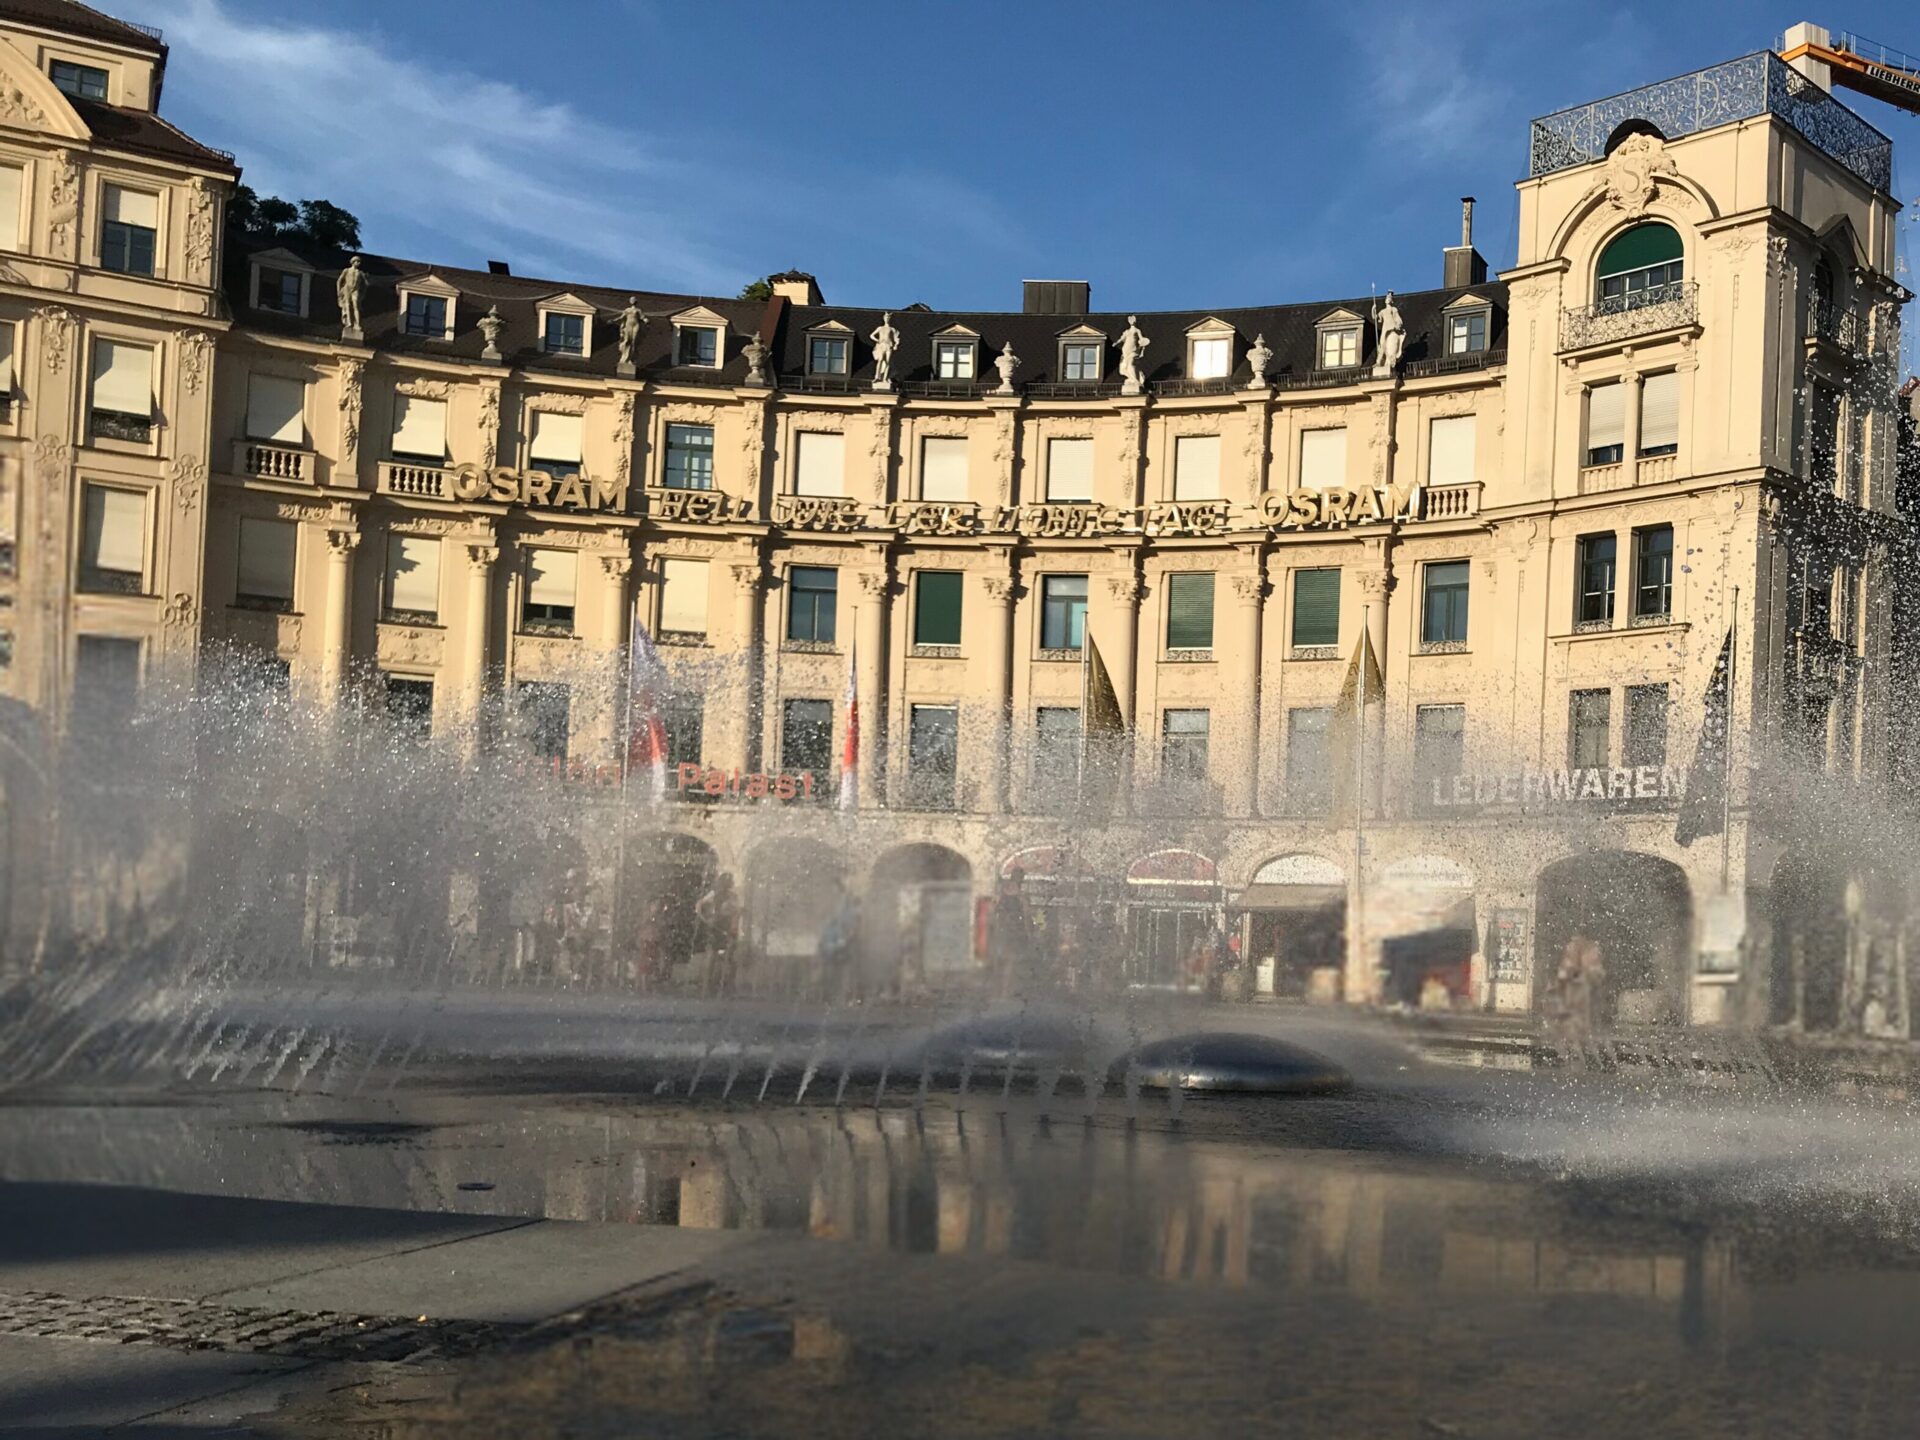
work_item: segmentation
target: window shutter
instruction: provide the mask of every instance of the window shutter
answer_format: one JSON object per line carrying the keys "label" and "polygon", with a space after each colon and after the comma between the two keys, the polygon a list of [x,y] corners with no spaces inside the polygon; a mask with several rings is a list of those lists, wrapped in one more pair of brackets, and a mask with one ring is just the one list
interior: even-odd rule
{"label": "window shutter", "polygon": [[104,186],[103,206],[103,220],[158,230],[158,196],[152,193],[129,189],[114,185]]}
{"label": "window shutter", "polygon": [[920,571],[917,578],[917,601],[914,630],[914,644],[956,646],[961,643],[963,576],[960,572],[940,571]]}
{"label": "window shutter", "polygon": [[963,437],[930,437],[922,441],[921,499],[929,501],[962,502],[968,500],[968,441]]}
{"label": "window shutter", "polygon": [[392,609],[438,615],[440,590],[439,575],[441,543],[437,538],[408,535],[390,535],[388,547],[388,606]]}
{"label": "window shutter", "polygon": [[535,549],[530,552],[528,602],[532,604],[572,607],[576,604],[577,553],[569,550]]}
{"label": "window shutter", "polygon": [[446,454],[446,405],[444,401],[403,395],[396,396],[392,452],[397,455],[430,457],[436,461],[444,459]]}
{"label": "window shutter", "polygon": [[93,373],[93,405],[95,409],[130,415],[150,416],[152,411],[152,349],[141,346],[101,339],[95,342]]}
{"label": "window shutter", "polygon": [[20,239],[23,219],[22,204],[24,173],[19,166],[0,166],[0,249],[16,250],[22,247]]}
{"label": "window shutter", "polygon": [[1475,450],[1477,419],[1473,416],[1435,418],[1431,423],[1428,483],[1432,485],[1464,484],[1475,479]]}
{"label": "window shutter", "polygon": [[1175,444],[1175,469],[1173,498],[1177,501],[1220,499],[1220,436],[1214,435],[1177,437]]}
{"label": "window shutter", "polygon": [[237,593],[244,596],[292,601],[297,527],[293,522],[242,517],[239,526]]}
{"label": "window shutter", "polygon": [[1050,501],[1091,501],[1093,490],[1093,441],[1089,438],[1055,438],[1049,441],[1046,499]]}
{"label": "window shutter", "polygon": [[669,558],[662,561],[662,584],[660,628],[663,632],[706,635],[708,628],[709,574],[707,561]]}
{"label": "window shutter", "polygon": [[532,414],[531,436],[529,442],[529,459],[578,465],[582,462],[583,416],[535,410]]}
{"label": "window shutter", "polygon": [[1677,446],[1679,422],[1679,378],[1677,372],[1665,372],[1645,377],[1642,383],[1639,445],[1642,450]]}
{"label": "window shutter", "polygon": [[1328,488],[1344,486],[1346,478],[1346,431],[1344,427],[1306,430],[1301,435],[1300,487],[1305,488]]}
{"label": "window shutter", "polygon": [[297,447],[304,443],[304,421],[305,384],[298,380],[255,374],[249,379],[247,435],[252,439],[272,441]]}
{"label": "window shutter", "polygon": [[1624,423],[1625,387],[1617,381],[1590,389],[1588,405],[1588,431],[1587,450],[1594,450],[1624,444]]}
{"label": "window shutter", "polygon": [[146,527],[146,497],[141,492],[89,485],[86,494],[86,551],[89,562],[97,570],[134,574],[144,574]]}
{"label": "window shutter", "polygon": [[797,454],[795,478],[795,494],[805,496],[837,497],[844,493],[844,440],[842,434],[826,432],[800,432],[797,436]]}
{"label": "window shutter", "polygon": [[1180,573],[1168,575],[1167,649],[1172,650],[1210,650],[1213,645],[1215,576],[1211,573]]}
{"label": "window shutter", "polygon": [[1292,645],[1296,647],[1330,646],[1338,644],[1341,572],[1337,567],[1294,571],[1294,607],[1292,625]]}

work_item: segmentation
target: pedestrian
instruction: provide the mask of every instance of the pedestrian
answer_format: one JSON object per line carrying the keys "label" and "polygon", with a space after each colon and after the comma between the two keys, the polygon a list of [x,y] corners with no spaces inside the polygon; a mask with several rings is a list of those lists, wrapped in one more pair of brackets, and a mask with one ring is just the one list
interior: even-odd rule
{"label": "pedestrian", "polygon": [[1603,988],[1605,973],[1600,947],[1596,941],[1576,933],[1564,948],[1550,1001],[1550,1018],[1555,1019],[1570,1058],[1577,1057],[1584,1064],[1587,1043],[1592,1037]]}
{"label": "pedestrian", "polygon": [[988,958],[996,990],[1003,998],[1031,982],[1038,965],[1038,943],[1032,916],[1023,897],[1024,870],[1016,865],[1006,876],[995,899],[988,929]]}
{"label": "pedestrian", "polygon": [[862,922],[861,906],[857,896],[847,892],[842,898],[821,934],[817,947],[824,998],[829,1002],[847,998],[853,986]]}
{"label": "pedestrian", "polygon": [[733,989],[741,920],[740,908],[731,873],[720,872],[711,887],[696,904],[695,912],[709,956],[707,975],[708,988],[715,994],[726,995]]}

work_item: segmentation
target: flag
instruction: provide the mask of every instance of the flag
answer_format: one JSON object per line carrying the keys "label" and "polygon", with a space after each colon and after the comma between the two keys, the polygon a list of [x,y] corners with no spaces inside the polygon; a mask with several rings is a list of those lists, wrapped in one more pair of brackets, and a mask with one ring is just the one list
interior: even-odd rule
{"label": "flag", "polygon": [[1365,720],[1363,706],[1384,705],[1384,678],[1367,628],[1363,626],[1330,720],[1329,760],[1334,770],[1331,778],[1335,813],[1358,805],[1358,773]]}
{"label": "flag", "polygon": [[1109,808],[1126,751],[1127,726],[1115,686],[1090,630],[1083,630],[1083,666],[1081,788],[1083,802],[1099,801]]}
{"label": "flag", "polygon": [[667,741],[661,706],[666,678],[664,667],[644,625],[639,620],[639,607],[636,601],[628,661],[628,735],[626,774],[644,766],[649,772],[651,800],[662,801],[666,793]]}
{"label": "flag", "polygon": [[1723,830],[1729,766],[1730,670],[1732,662],[1732,628],[1725,638],[1708,685],[1702,724],[1675,826],[1675,843],[1683,847],[1706,835],[1718,834]]}
{"label": "flag", "polygon": [[857,636],[849,642],[847,674],[843,699],[845,720],[838,803],[839,809],[849,811],[857,808],[859,795],[860,724],[857,683]]}

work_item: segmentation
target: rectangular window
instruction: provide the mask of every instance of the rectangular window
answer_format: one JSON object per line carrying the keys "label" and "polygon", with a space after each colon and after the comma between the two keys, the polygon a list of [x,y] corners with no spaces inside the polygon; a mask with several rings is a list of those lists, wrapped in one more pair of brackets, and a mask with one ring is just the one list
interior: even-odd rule
{"label": "rectangular window", "polygon": [[1056,799],[1072,794],[1078,786],[1081,754],[1081,713],[1078,707],[1041,707],[1036,710],[1035,748],[1033,758],[1033,784],[1047,797]]}
{"label": "rectangular window", "polygon": [[1671,613],[1674,533],[1671,524],[1638,529],[1633,532],[1635,574],[1634,618],[1668,617]]}
{"label": "rectangular window", "polygon": [[76,644],[73,707],[76,722],[85,723],[88,738],[112,740],[133,715],[138,702],[142,648],[140,640],[96,635],[80,635]]}
{"label": "rectangular window", "polygon": [[958,503],[968,500],[968,442],[965,437],[929,436],[922,440],[921,500]]}
{"label": "rectangular window", "polygon": [[582,465],[584,428],[584,417],[580,415],[534,410],[532,414],[528,447],[528,463],[530,468],[542,471],[557,479],[579,474]]}
{"label": "rectangular window", "polygon": [[962,630],[963,578],[962,572],[921,570],[915,574],[916,601],[914,619],[914,645],[960,646]]}
{"label": "rectangular window", "polygon": [[693,326],[677,327],[676,364],[683,366],[715,367],[718,363],[719,331],[713,327]]}
{"label": "rectangular window", "polygon": [[823,781],[832,771],[833,707],[831,701],[815,699],[789,699],[783,702],[781,737],[781,767],[786,772],[810,772]]}
{"label": "rectangular window", "polygon": [[796,437],[795,495],[837,497],[844,494],[844,436],[836,432],[799,432]]}
{"label": "rectangular window", "polygon": [[666,761],[669,767],[702,763],[704,754],[704,695],[697,693],[676,693],[665,697],[661,712],[666,741]]}
{"label": "rectangular window", "polygon": [[1049,503],[1090,501],[1093,494],[1093,442],[1091,438],[1052,438],[1048,444],[1046,499]]}
{"label": "rectangular window", "polygon": [[568,756],[570,736],[570,686],[557,682],[521,682],[515,688],[515,704],[517,727],[522,742],[536,758],[544,760],[564,760]]}
{"label": "rectangular window", "polygon": [[154,352],[147,347],[99,338],[94,346],[90,432],[95,437],[135,443],[146,443],[151,439]]}
{"label": "rectangular window", "polygon": [[1617,381],[1592,387],[1587,394],[1587,437],[1585,465],[1594,466],[1618,463],[1624,455],[1625,386]]}
{"label": "rectangular window", "polygon": [[1570,695],[1569,722],[1569,764],[1575,768],[1606,768],[1610,763],[1611,689],[1574,690]]}
{"label": "rectangular window", "polygon": [[1094,382],[1101,378],[1102,345],[1097,342],[1072,342],[1062,346],[1062,362],[1063,378],[1070,382]]}
{"label": "rectangular window", "polygon": [[910,808],[948,810],[954,807],[958,744],[958,710],[951,706],[912,705],[909,717],[909,762],[907,802]]}
{"label": "rectangular window", "polygon": [[1045,650],[1078,650],[1082,648],[1088,591],[1087,575],[1056,574],[1042,577],[1041,647]]}
{"label": "rectangular window", "polygon": [[549,353],[580,356],[584,354],[586,316],[548,312],[545,318],[544,349]]}
{"label": "rectangular window", "polygon": [[1175,443],[1173,500],[1178,501],[1196,501],[1217,499],[1221,496],[1220,473],[1221,438],[1217,435],[1177,436]]}
{"label": "rectangular window", "polygon": [[1353,367],[1359,364],[1360,329],[1351,326],[1321,331],[1319,338],[1319,368],[1326,369]]}
{"label": "rectangular window", "polygon": [[829,646],[836,640],[837,569],[828,567],[792,566],[787,571],[789,594],[787,640]]}
{"label": "rectangular window", "polygon": [[104,69],[60,60],[52,60],[49,67],[50,78],[56,87],[68,95],[90,100],[105,101],[107,97],[108,72]]}
{"label": "rectangular window", "polygon": [[1447,354],[1454,355],[1482,352],[1487,348],[1487,332],[1488,312],[1482,309],[1451,315],[1448,320]]}
{"label": "rectangular window", "polygon": [[302,311],[303,278],[300,273],[262,266],[258,271],[256,308],[273,312],[298,316]]}
{"label": "rectangular window", "polygon": [[297,528],[293,522],[243,516],[239,522],[235,603],[244,607],[286,612],[293,608]]}
{"label": "rectangular window", "polygon": [[1477,417],[1468,415],[1433,419],[1430,426],[1428,481],[1430,485],[1468,484],[1476,478],[1476,447]]}
{"label": "rectangular window", "polygon": [[1198,379],[1222,378],[1230,375],[1232,342],[1230,337],[1221,336],[1192,340],[1191,345],[1192,361],[1191,378]]}
{"label": "rectangular window", "polygon": [[1612,532],[1580,536],[1577,543],[1577,574],[1576,623],[1583,625],[1609,625],[1614,618],[1617,541]]}
{"label": "rectangular window", "polygon": [[404,735],[417,740],[425,740],[431,737],[434,687],[432,679],[387,675],[382,680],[385,715],[395,729]]}
{"label": "rectangular window", "polygon": [[103,186],[102,203],[101,262],[103,268],[122,273],[150,276],[154,275],[159,202],[157,194],[108,184]]}
{"label": "rectangular window", "polygon": [[1642,456],[1670,455],[1678,451],[1680,393],[1678,372],[1664,372],[1645,377],[1641,382],[1639,452]]}
{"label": "rectangular window", "polygon": [[16,329],[14,322],[0,320],[0,421],[9,418],[8,411],[12,403],[15,379],[14,360]]}
{"label": "rectangular window", "polygon": [[446,457],[446,401],[402,395],[395,396],[394,426],[390,449],[391,458],[436,466],[442,465]]}
{"label": "rectangular window", "polygon": [[1167,575],[1166,645],[1169,651],[1211,650],[1213,646],[1215,579],[1214,573],[1176,573]]}
{"label": "rectangular window", "polygon": [[1840,391],[1830,386],[1817,384],[1813,389],[1809,412],[1810,477],[1823,485],[1839,491],[1843,477],[1840,439],[1842,422]]}
{"label": "rectangular window", "polygon": [[662,572],[659,629],[662,634],[704,638],[708,634],[710,585],[708,562],[701,560],[666,558],[661,561]]}
{"label": "rectangular window", "polygon": [[1346,444],[1347,435],[1344,427],[1305,430],[1301,435],[1299,488],[1322,489],[1345,486],[1347,471]]}
{"label": "rectangular window", "polygon": [[976,344],[971,341],[941,341],[936,343],[936,376],[944,380],[969,380],[975,377]]}
{"label": "rectangular window", "polygon": [[1285,796],[1288,809],[1296,813],[1322,813],[1329,807],[1332,792],[1331,709],[1326,707],[1307,707],[1289,709],[1285,764]]}
{"label": "rectangular window", "polygon": [[1415,714],[1414,765],[1417,798],[1431,798],[1433,781],[1447,781],[1465,771],[1464,736],[1464,704],[1420,705]]}
{"label": "rectangular window", "polygon": [[1423,569],[1424,594],[1423,598],[1422,645],[1445,645],[1464,644],[1467,638],[1469,585],[1469,561],[1427,563]]}
{"label": "rectangular window", "polygon": [[404,331],[407,335],[431,338],[445,338],[447,327],[447,298],[440,296],[408,294],[404,322]]}
{"label": "rectangular window", "polygon": [[577,552],[571,550],[533,549],[528,552],[526,601],[524,609],[524,621],[527,626],[569,633],[573,630],[577,597]]}
{"label": "rectangular window", "polygon": [[848,373],[849,342],[846,338],[815,336],[810,338],[808,368],[810,374],[843,376]]}
{"label": "rectangular window", "polygon": [[667,427],[667,438],[664,483],[667,488],[690,490],[711,490],[714,483],[714,429],[708,425],[670,423]]}
{"label": "rectangular window", "polygon": [[84,519],[78,588],[96,592],[138,594],[145,592],[144,571],[147,542],[147,498],[145,492],[87,484],[84,495]]}
{"label": "rectangular window", "polygon": [[1669,697],[1669,685],[1662,683],[1627,686],[1622,764],[1629,767],[1663,767],[1667,760]]}
{"label": "rectangular window", "polygon": [[383,619],[404,623],[433,623],[437,621],[440,592],[441,541],[435,537],[394,534],[389,535]]}
{"label": "rectangular window", "polygon": [[0,165],[0,248],[11,251],[23,249],[22,232],[25,215],[23,204],[25,171],[22,167],[15,165]]}
{"label": "rectangular window", "polygon": [[1161,778],[1166,784],[1189,785],[1204,783],[1208,777],[1208,749],[1211,713],[1205,709],[1166,709],[1163,714],[1161,762]]}
{"label": "rectangular window", "polygon": [[1337,568],[1300,569],[1293,572],[1293,603],[1291,645],[1296,648],[1337,646],[1339,640],[1341,570]]}
{"label": "rectangular window", "polygon": [[305,440],[304,417],[306,386],[301,380],[256,374],[249,377],[246,438],[272,442],[296,448],[303,446]]}

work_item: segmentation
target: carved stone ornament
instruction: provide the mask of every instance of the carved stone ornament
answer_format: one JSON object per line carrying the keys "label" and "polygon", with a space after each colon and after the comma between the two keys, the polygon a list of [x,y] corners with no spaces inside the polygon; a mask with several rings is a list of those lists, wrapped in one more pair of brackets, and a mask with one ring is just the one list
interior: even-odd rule
{"label": "carved stone ornament", "polygon": [[477,326],[483,336],[484,343],[481,357],[490,360],[499,360],[503,358],[499,345],[500,338],[506,327],[505,319],[498,315],[497,304],[490,307],[489,311],[478,320]]}
{"label": "carved stone ornament", "polygon": [[1393,587],[1393,578],[1390,572],[1382,570],[1360,572],[1356,577],[1362,593],[1370,599],[1384,599],[1389,595]]}
{"label": "carved stone ornament", "polygon": [[1144,591],[1143,583],[1137,574],[1128,573],[1106,577],[1105,583],[1110,594],[1117,603],[1137,605],[1143,597]]}
{"label": "carved stone ornament", "polygon": [[380,658],[385,661],[425,666],[437,664],[441,658],[443,642],[440,634],[413,627],[399,627],[383,625],[378,630],[377,647]]}
{"label": "carved stone ornament", "polygon": [[602,554],[597,557],[603,571],[610,580],[624,581],[632,571],[634,562],[630,554]]}
{"label": "carved stone ornament", "polygon": [[737,589],[750,592],[762,583],[763,575],[762,567],[756,562],[735,563],[729,567],[730,575]]}
{"label": "carved stone ornament", "polygon": [[326,530],[326,539],[330,552],[336,555],[349,556],[359,545],[361,538],[359,531],[333,528]]}
{"label": "carved stone ornament", "polygon": [[742,411],[742,423],[739,439],[740,448],[749,474],[757,477],[757,456],[764,442],[766,406],[764,402],[754,402],[744,407]]}
{"label": "carved stone ornament", "polygon": [[748,364],[748,372],[745,378],[745,384],[759,388],[766,388],[771,384],[766,368],[767,363],[772,353],[771,348],[755,333],[750,335],[742,352]]}
{"label": "carved stone ornament", "polygon": [[1266,582],[1263,575],[1236,575],[1231,578],[1230,582],[1236,598],[1244,603],[1257,603],[1265,594]]}
{"label": "carved stone ornament", "polygon": [[481,468],[490,471],[498,462],[501,396],[501,386],[493,384],[483,384],[480,388],[480,407],[479,428]]}
{"label": "carved stone ornament", "polygon": [[491,543],[471,543],[464,547],[465,557],[470,567],[484,573],[499,561],[500,549]]}
{"label": "carved stone ornament", "polygon": [[579,415],[585,414],[592,397],[576,393],[554,392],[538,392],[527,396],[522,407],[529,415],[536,410],[549,413]]}
{"label": "carved stone ornament", "polygon": [[1626,138],[1608,157],[1602,179],[1597,184],[1608,202],[1631,219],[1641,218],[1655,199],[1659,177],[1678,177],[1678,167],[1666,150],[1665,142],[1655,136],[1639,132]]}
{"label": "carved stone ornament", "polygon": [[302,639],[302,617],[295,615],[283,615],[278,617],[277,651],[283,655],[298,654]]}
{"label": "carved stone ornament", "polygon": [[49,183],[49,205],[50,239],[56,258],[70,258],[79,215],[79,170],[75,155],[69,150],[63,148],[53,151]]}
{"label": "carved stone ornament", "polygon": [[192,455],[182,454],[168,463],[164,472],[171,486],[176,507],[183,512],[190,512],[198,506],[205,487],[207,468],[204,462]]}
{"label": "carved stone ornament", "polygon": [[49,373],[60,373],[64,368],[72,342],[76,322],[73,313],[62,306],[44,306],[34,312],[43,325],[42,347]]}
{"label": "carved stone ornament", "polygon": [[1257,409],[1249,412],[1243,436],[1242,450],[1244,457],[1255,465],[1265,456],[1267,445],[1267,418],[1264,410]]}
{"label": "carved stone ornament", "polygon": [[982,579],[982,589],[989,600],[996,604],[1006,604],[1012,601],[1016,588],[1016,581],[1007,576],[987,576]]}
{"label": "carved stone ornament", "polygon": [[633,392],[627,390],[617,397],[614,429],[615,467],[616,485],[623,490],[630,485],[636,424],[636,398]]}
{"label": "carved stone ornament", "polygon": [[365,362],[355,359],[343,359],[339,371],[339,407],[342,417],[340,469],[350,475],[356,467],[362,409]]}
{"label": "carved stone ornament", "polygon": [[199,612],[197,604],[192,596],[184,592],[178,592],[171,597],[163,609],[162,617],[165,627],[172,630],[188,630],[197,624]]}
{"label": "carved stone ornament", "polygon": [[49,118],[43,108],[19,86],[9,74],[0,69],[0,119],[24,129],[43,130],[51,128]]}
{"label": "carved stone ornament", "polygon": [[273,518],[295,522],[318,522],[324,518],[324,512],[309,507],[292,504],[277,504],[271,512]]}
{"label": "carved stone ornament", "polygon": [[72,455],[72,446],[61,436],[49,433],[39,437],[34,444],[35,468],[45,482],[58,482],[64,480]]}
{"label": "carved stone ornament", "polygon": [[863,571],[855,575],[861,594],[871,599],[882,599],[889,593],[890,583],[889,578],[884,571]]}
{"label": "carved stone ornament", "polygon": [[[710,405],[675,404],[661,407],[660,414],[663,423],[674,423],[713,426],[717,425],[719,413],[717,407]],[[550,408],[543,404],[540,408]]]}
{"label": "carved stone ornament", "polygon": [[205,381],[213,347],[211,338],[199,330],[183,329],[175,332],[179,353],[182,384],[189,394],[197,394]]}
{"label": "carved stone ornament", "polygon": [[432,535],[446,536],[464,528],[465,522],[457,519],[422,516],[409,516],[392,524],[388,527],[391,534]]}
{"label": "carved stone ornament", "polygon": [[396,394],[416,398],[447,399],[451,393],[449,381],[419,377],[410,377],[396,382],[394,388]]}
{"label": "carved stone ornament", "polygon": [[1786,236],[1775,234],[1767,237],[1769,271],[1776,278],[1785,277],[1790,271],[1790,242]]}
{"label": "carved stone ornament", "polygon": [[213,255],[217,201],[210,181],[205,176],[195,176],[191,180],[185,241],[185,251],[191,274],[196,278],[209,278]]}

